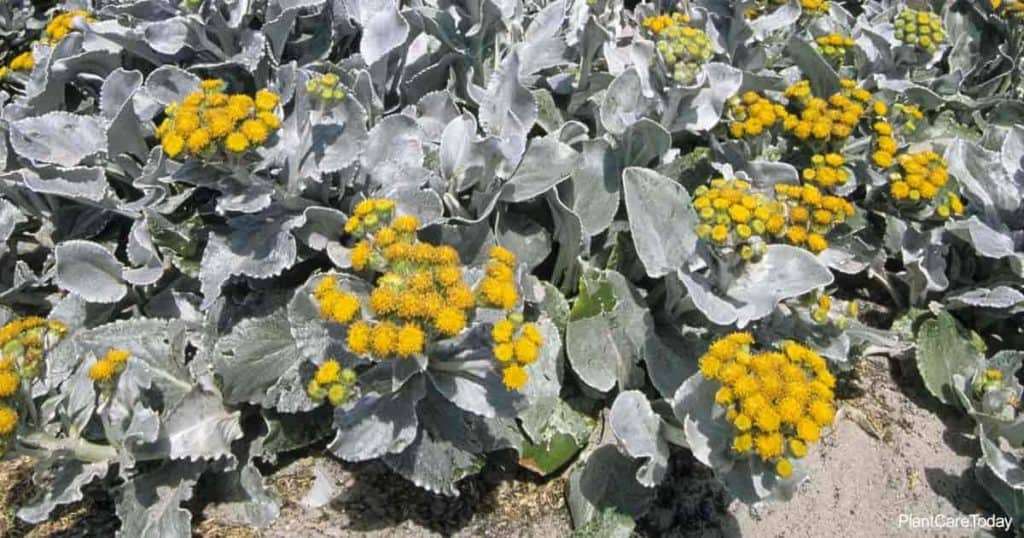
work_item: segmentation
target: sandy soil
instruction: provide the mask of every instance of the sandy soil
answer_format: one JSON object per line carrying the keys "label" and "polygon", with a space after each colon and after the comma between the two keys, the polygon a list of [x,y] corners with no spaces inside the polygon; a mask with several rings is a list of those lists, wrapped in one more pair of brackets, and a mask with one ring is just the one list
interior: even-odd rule
{"label": "sandy soil", "polygon": [[[886,358],[870,357],[860,362],[853,381],[846,386],[836,427],[808,457],[811,476],[791,503],[751,508],[729,500],[710,472],[681,450],[672,456],[669,481],[659,489],[653,508],[636,529],[641,536],[692,537],[704,536],[797,537],[840,536],[847,538],[899,536],[966,536],[972,532],[900,529],[900,514],[917,516],[999,513],[973,480],[971,468],[978,449],[970,436],[971,422],[926,395],[911,365],[908,374]],[[490,465],[478,476],[463,482],[461,497],[449,499],[431,496],[396,476],[379,463],[349,465],[321,456],[307,456],[282,466],[270,479],[285,501],[280,519],[267,529],[254,530],[235,522],[231,510],[219,505],[207,505],[196,519],[195,535],[205,537],[409,537],[448,536],[467,537],[563,537],[572,533],[563,496],[564,480],[539,481],[505,461]],[[81,505],[67,509],[47,525],[31,528],[12,521],[9,508],[0,513],[0,536],[106,536],[116,523],[111,503],[98,492]],[[28,462],[6,463],[0,471],[0,505],[15,504],[27,494]]]}

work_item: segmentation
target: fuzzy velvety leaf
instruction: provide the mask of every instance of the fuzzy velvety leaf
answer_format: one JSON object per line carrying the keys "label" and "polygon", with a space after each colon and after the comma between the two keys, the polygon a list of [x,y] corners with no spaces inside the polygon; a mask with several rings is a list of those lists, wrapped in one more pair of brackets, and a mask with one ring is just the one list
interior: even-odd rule
{"label": "fuzzy velvety leaf", "polygon": [[755,263],[747,264],[741,274],[729,287],[727,295],[742,304],[737,310],[738,324],[742,327],[750,321],[759,319],[771,313],[779,302],[831,284],[833,280],[831,272],[811,253],[802,249],[785,245],[770,245],[760,260]]}
{"label": "fuzzy velvety leaf", "polygon": [[573,200],[572,209],[579,218],[586,236],[593,236],[605,230],[612,222],[619,207],[621,186],[621,165],[606,140],[597,139],[583,142],[582,153],[579,165],[572,173]]}
{"label": "fuzzy velvety leaf", "polygon": [[183,504],[192,498],[194,487],[202,470],[202,464],[182,462],[167,462],[160,467],[135,478],[128,482],[118,490],[117,514],[122,523],[120,536],[144,538],[186,538],[191,535],[191,512]]}
{"label": "fuzzy velvety leaf", "polygon": [[476,473],[483,467],[483,459],[471,453],[461,449],[451,442],[436,437],[424,428],[411,445],[399,454],[387,454],[383,460],[391,469],[420,487],[434,493],[447,496],[459,496],[456,484],[461,479]]}
{"label": "fuzzy velvety leaf", "polygon": [[166,436],[170,458],[194,461],[201,460],[234,459],[231,449],[231,443],[243,436],[238,411],[229,411],[224,405],[220,393],[197,386],[173,407],[164,413],[162,436]]}
{"label": "fuzzy velvety leaf", "polygon": [[60,506],[80,501],[83,497],[82,488],[94,481],[106,477],[109,466],[107,462],[88,463],[70,459],[50,457],[39,463],[34,479],[37,484],[45,485],[45,490],[39,497],[17,511],[17,516],[26,522],[36,524],[47,520],[54,509]]}
{"label": "fuzzy velvety leaf", "polygon": [[828,62],[822,57],[820,53],[805,40],[793,35],[787,44],[786,49],[800,68],[804,78],[809,80],[815,96],[829,96],[840,91],[839,76]]}
{"label": "fuzzy velvety leaf", "polygon": [[660,432],[661,420],[651,407],[645,395],[639,391],[633,390],[620,393],[612,405],[609,416],[609,423],[616,438],[627,454],[631,457],[646,460],[637,471],[636,479],[645,487],[653,488],[663,480],[667,471],[669,447]]}
{"label": "fuzzy velvety leaf", "polygon": [[975,214],[967,219],[951,221],[946,226],[953,234],[971,244],[980,255],[989,258],[1000,258],[1008,256],[1013,256],[1015,252],[1013,239],[1008,235],[995,230],[981,221]]}
{"label": "fuzzy velvety leaf", "polygon": [[579,154],[570,147],[551,137],[533,139],[526,151],[518,167],[502,190],[501,199],[505,201],[519,202],[531,199],[545,192],[569,177],[577,165]]}
{"label": "fuzzy velvety leaf", "polygon": [[409,25],[395,7],[386,8],[375,12],[365,24],[360,45],[360,52],[368,65],[372,65],[388,53],[404,43],[409,33]]}
{"label": "fuzzy velvety leaf", "polygon": [[394,115],[383,119],[371,130],[365,147],[360,157],[360,161],[374,180],[381,185],[389,187],[404,184],[416,186],[426,181],[426,172],[422,167],[424,159],[423,143],[425,137],[413,118],[403,115]]}
{"label": "fuzzy velvety leaf", "polygon": [[299,349],[293,336],[287,314],[281,309],[266,317],[244,319],[231,332],[217,341],[215,350],[214,371],[220,376],[226,401],[233,404],[247,402],[289,413],[309,410],[315,405],[307,396],[305,390],[306,381],[302,367],[305,358]]}
{"label": "fuzzy velvety leaf", "polygon": [[732,432],[731,427],[724,419],[724,410],[713,401],[718,388],[718,384],[705,378],[698,372],[686,380],[679,388],[672,400],[674,416],[684,424],[687,445],[697,459],[710,467],[717,469],[726,467],[730,459]]}
{"label": "fuzzy velvety leaf", "polygon": [[705,85],[698,89],[673,88],[669,93],[668,100],[660,122],[665,127],[672,133],[683,131],[704,131],[713,128],[720,120],[726,101],[740,89],[743,79],[743,72],[731,66],[712,61],[704,66]]}
{"label": "fuzzy velvety leaf", "polygon": [[292,265],[297,253],[296,242],[289,229],[301,220],[247,215],[230,220],[231,230],[227,233],[212,233],[205,249],[199,275],[204,298],[201,308],[208,308],[220,295],[222,285],[233,275],[243,275],[255,278],[267,278],[276,275]]}
{"label": "fuzzy velvety leaf", "polygon": [[623,172],[623,188],[632,236],[637,252],[649,276],[657,278],[681,268],[693,254],[697,241],[695,230],[697,217],[692,208],[689,195],[681,185],[649,169],[630,167]]}
{"label": "fuzzy velvety leaf", "polygon": [[968,307],[1001,310],[1007,310],[1011,314],[1024,310],[1024,293],[1007,286],[1000,285],[992,288],[977,288],[948,296],[946,300],[947,307],[952,309]]}
{"label": "fuzzy velvety leaf", "polygon": [[95,117],[58,112],[52,112],[41,116],[23,119],[10,123],[10,141],[15,151],[19,156],[33,161],[57,164],[63,166],[74,166],[87,157],[106,150],[107,146],[106,131],[102,123]]}
{"label": "fuzzy velvety leaf", "polygon": [[969,378],[975,369],[981,367],[983,357],[971,341],[962,335],[955,319],[947,313],[942,313],[937,318],[927,320],[921,324],[917,337],[917,347],[916,358],[917,366],[926,387],[932,395],[944,403],[952,405],[956,405],[956,398],[952,387],[953,375],[958,374]]}
{"label": "fuzzy velvety leaf", "polygon": [[636,479],[640,464],[619,452],[614,446],[606,445],[598,448],[591,453],[585,464],[578,466],[570,476],[568,486],[568,504],[573,521],[576,526],[582,526],[595,517],[598,512],[605,509],[613,509],[638,519],[645,512],[653,498],[654,490],[642,486]]}
{"label": "fuzzy velvety leaf", "polygon": [[625,132],[627,128],[641,119],[647,111],[650,103],[644,96],[640,77],[636,69],[630,68],[615,78],[609,87],[601,104],[600,111],[601,122],[605,129],[612,134],[621,135]]}
{"label": "fuzzy velvety leaf", "polygon": [[[949,173],[956,178],[964,187],[967,200],[991,212],[1011,212],[1020,207],[1024,187],[1015,182],[1016,178],[1008,177],[1003,165],[1000,153],[987,150],[976,143],[956,138],[946,150],[944,157],[949,164]],[[1012,150],[1003,150],[1010,154]]]}
{"label": "fuzzy velvety leaf", "polygon": [[90,302],[111,303],[119,301],[127,293],[127,287],[122,278],[123,267],[110,251],[96,243],[82,240],[73,240],[60,243],[55,249],[56,281],[58,286],[77,295]]}
{"label": "fuzzy velvety leaf", "polygon": [[394,392],[386,394],[368,393],[354,402],[337,408],[335,414],[335,423],[338,433],[328,448],[333,454],[347,461],[364,461],[403,451],[415,441],[419,427],[416,405],[425,395],[424,379],[420,377],[411,380]]}

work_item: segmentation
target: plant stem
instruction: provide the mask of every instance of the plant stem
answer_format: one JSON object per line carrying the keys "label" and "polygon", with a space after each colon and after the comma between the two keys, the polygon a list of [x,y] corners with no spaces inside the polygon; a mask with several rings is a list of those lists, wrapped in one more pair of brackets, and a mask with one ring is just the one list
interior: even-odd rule
{"label": "plant stem", "polygon": [[63,438],[57,438],[42,432],[35,432],[20,437],[19,441],[31,448],[40,448],[49,451],[67,451],[76,459],[86,462],[98,462],[116,459],[118,453],[113,447],[92,443],[80,438],[73,439]]}

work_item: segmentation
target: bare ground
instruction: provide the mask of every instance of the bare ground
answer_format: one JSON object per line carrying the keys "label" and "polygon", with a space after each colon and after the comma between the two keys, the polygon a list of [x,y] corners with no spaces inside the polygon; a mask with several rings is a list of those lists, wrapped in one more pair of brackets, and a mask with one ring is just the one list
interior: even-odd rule
{"label": "bare ground", "polygon": [[[898,364],[876,356],[862,360],[845,392],[836,427],[809,456],[810,477],[790,503],[752,508],[730,501],[710,473],[681,449],[671,458],[671,479],[659,489],[651,511],[638,526],[638,534],[649,536],[746,536],[750,537],[841,536],[848,538],[898,536],[965,536],[967,531],[940,532],[900,529],[899,514],[924,515],[992,514],[995,506],[974,482],[971,471],[977,448],[970,436],[971,422],[925,395],[912,367],[902,372]],[[203,537],[426,537],[430,536],[487,537],[561,537],[572,533],[563,497],[564,481],[560,478],[541,481],[507,463],[490,464],[479,476],[463,481],[459,498],[450,499],[430,495],[391,473],[380,463],[349,465],[323,456],[308,456],[284,465],[269,478],[284,500],[281,517],[267,529],[251,529],[235,521],[232,510],[212,504],[201,509],[193,533]],[[21,460],[0,465],[0,536],[58,537],[111,535],[116,522],[111,501],[98,491],[43,525],[33,527],[14,521],[10,508],[30,496],[30,462]]]}

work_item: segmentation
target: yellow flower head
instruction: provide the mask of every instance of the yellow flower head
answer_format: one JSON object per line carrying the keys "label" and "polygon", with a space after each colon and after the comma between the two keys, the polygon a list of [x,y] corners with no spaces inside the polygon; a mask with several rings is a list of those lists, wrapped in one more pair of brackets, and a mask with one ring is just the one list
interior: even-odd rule
{"label": "yellow flower head", "polygon": [[20,377],[15,371],[0,371],[0,398],[8,398],[16,394],[20,386]]}
{"label": "yellow flower head", "polygon": [[515,365],[510,365],[505,368],[503,372],[503,384],[510,390],[521,390],[526,384],[528,380],[528,374],[521,366]]}
{"label": "yellow flower head", "polygon": [[394,218],[393,226],[396,231],[403,233],[413,233],[417,231],[419,227],[419,222],[418,218],[412,215],[402,215]]}
{"label": "yellow flower head", "polygon": [[370,325],[362,321],[357,321],[349,326],[346,340],[346,344],[349,351],[355,354],[364,354],[368,352],[370,348],[371,336],[371,329]]}
{"label": "yellow flower head", "polygon": [[327,393],[327,398],[331,405],[338,406],[347,401],[351,393],[350,389],[346,385],[340,384],[336,384],[331,386]]}
{"label": "yellow flower head", "polygon": [[535,323],[525,323],[522,328],[522,335],[538,346],[543,345],[543,336]]}
{"label": "yellow flower head", "polygon": [[9,65],[10,69],[14,71],[31,71],[34,67],[34,56],[31,50],[21,53],[13,58]]}
{"label": "yellow flower head", "polygon": [[417,324],[407,323],[398,331],[396,350],[396,354],[401,357],[407,357],[423,351],[425,338],[423,330]]}
{"label": "yellow flower head", "polygon": [[385,358],[393,352],[397,343],[398,329],[392,324],[388,322],[383,322],[376,325],[372,331],[371,344],[371,348],[374,355],[379,358]]}
{"label": "yellow flower head", "polygon": [[88,375],[90,379],[97,383],[110,381],[116,373],[116,364],[111,361],[101,359],[94,363],[88,370]]}
{"label": "yellow flower head", "polygon": [[786,478],[790,477],[793,471],[793,467],[791,462],[786,459],[780,459],[776,464],[775,470],[778,475],[782,478]]}
{"label": "yellow flower head", "polygon": [[372,249],[368,243],[364,241],[359,241],[353,248],[351,252],[351,260],[353,269],[360,271],[366,268],[369,262],[372,253]]}
{"label": "yellow flower head", "polygon": [[494,346],[493,351],[496,359],[501,362],[506,363],[512,361],[514,357],[514,347],[512,343],[500,343]]}
{"label": "yellow flower head", "polygon": [[280,100],[279,95],[271,91],[264,89],[260,89],[255,96],[255,104],[257,109],[264,112],[270,112],[276,107]]}
{"label": "yellow flower head", "polygon": [[228,135],[225,140],[225,148],[232,153],[244,153],[249,147],[249,140],[242,132],[235,131]]}
{"label": "yellow flower head", "polygon": [[259,120],[253,119],[243,121],[240,132],[253,144],[260,144],[266,141],[269,133],[265,124]]}
{"label": "yellow flower head", "polygon": [[538,358],[538,345],[526,337],[521,337],[513,342],[516,360],[520,363],[525,365],[532,364]]}
{"label": "yellow flower head", "polygon": [[0,406],[0,436],[6,436],[12,433],[17,426],[18,420],[18,414],[14,409],[4,406]]}
{"label": "yellow flower head", "polygon": [[492,338],[497,343],[506,343],[511,342],[515,328],[514,324],[506,318],[505,320],[501,320],[494,324],[492,331]]}
{"label": "yellow flower head", "polygon": [[336,360],[332,359],[324,362],[318,369],[314,378],[317,383],[321,385],[328,385],[338,382],[341,369],[340,365]]}
{"label": "yellow flower head", "polygon": [[180,135],[176,133],[169,133],[162,140],[161,145],[165,154],[169,157],[173,158],[178,156],[185,149],[186,143],[185,139]]}
{"label": "yellow flower head", "polygon": [[434,319],[434,325],[437,331],[446,336],[454,336],[461,332],[466,326],[467,321],[464,313],[460,309],[449,307],[441,310]]}

